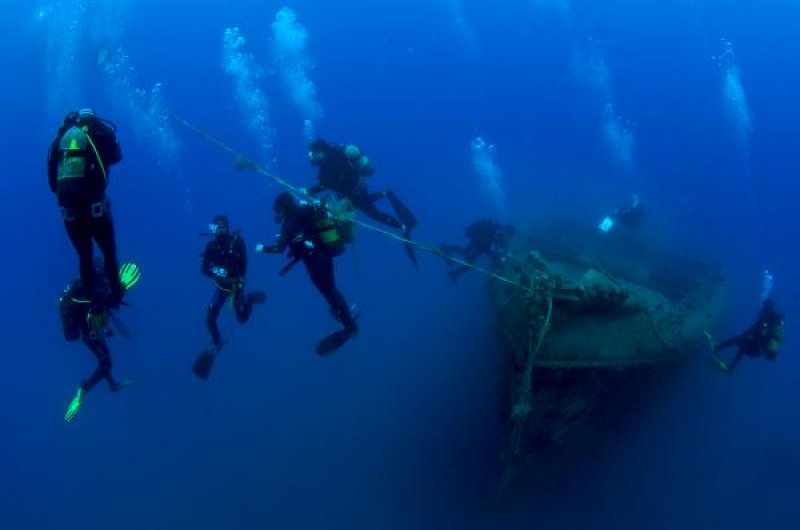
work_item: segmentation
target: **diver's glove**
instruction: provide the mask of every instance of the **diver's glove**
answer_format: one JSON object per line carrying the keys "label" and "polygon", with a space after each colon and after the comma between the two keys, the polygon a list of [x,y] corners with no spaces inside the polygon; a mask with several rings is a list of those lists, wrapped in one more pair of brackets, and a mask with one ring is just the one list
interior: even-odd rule
{"label": "diver's glove", "polygon": [[70,402],[64,416],[64,420],[67,422],[71,422],[79,411],[82,405],[82,399],[84,392],[82,387],[79,387],[75,395]]}
{"label": "diver's glove", "polygon": [[106,328],[108,320],[108,316],[104,308],[100,307],[93,307],[88,312],[86,316],[86,322],[91,332],[99,332]]}
{"label": "diver's glove", "polygon": [[214,266],[211,270],[213,275],[214,275],[219,278],[226,278],[228,273],[228,271],[223,267],[218,266]]}
{"label": "diver's glove", "polygon": [[141,278],[141,269],[135,262],[127,261],[122,263],[119,269],[119,276],[120,282],[124,290],[127,291],[136,286]]}

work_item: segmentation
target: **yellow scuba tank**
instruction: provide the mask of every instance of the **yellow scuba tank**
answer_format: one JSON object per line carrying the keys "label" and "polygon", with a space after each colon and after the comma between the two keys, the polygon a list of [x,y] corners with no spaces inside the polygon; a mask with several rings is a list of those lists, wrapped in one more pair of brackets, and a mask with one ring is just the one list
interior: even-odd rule
{"label": "yellow scuba tank", "polygon": [[767,344],[767,349],[766,356],[773,361],[778,355],[784,335],[784,328],[782,323],[774,325],[770,329],[770,338]]}
{"label": "yellow scuba tank", "polygon": [[342,236],[336,219],[327,216],[318,223],[318,235],[323,244],[327,246],[333,246],[343,244],[342,240]]}
{"label": "yellow scuba tank", "polygon": [[87,162],[89,147],[88,137],[86,132],[78,126],[71,126],[63,135],[59,143],[59,149],[61,152],[61,160],[58,167],[57,174],[57,179],[60,180],[76,178],[82,178],[86,176]]}
{"label": "yellow scuba tank", "polygon": [[345,156],[348,160],[351,166],[357,171],[359,175],[365,177],[371,175],[374,171],[369,158],[363,153],[359,147],[353,144],[345,144],[342,150]]}
{"label": "yellow scuba tank", "polygon": [[354,238],[354,229],[352,221],[347,219],[353,210],[352,205],[348,199],[343,199],[328,206],[326,214],[320,217],[317,225],[318,235],[321,242],[327,247],[334,249],[339,249],[345,244],[353,242]]}

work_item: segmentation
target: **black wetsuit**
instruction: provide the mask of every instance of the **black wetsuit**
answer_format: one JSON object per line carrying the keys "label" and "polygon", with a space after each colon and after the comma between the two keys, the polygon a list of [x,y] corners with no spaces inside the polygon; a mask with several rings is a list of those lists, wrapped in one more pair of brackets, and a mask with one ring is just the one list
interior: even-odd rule
{"label": "black wetsuit", "polygon": [[[340,145],[328,147],[325,152],[325,156],[320,164],[317,178],[319,182],[307,190],[311,196],[326,190],[333,191],[340,198],[347,198],[359,210],[372,219],[389,226],[396,228],[409,230],[416,221],[405,206],[399,200],[393,192],[388,190],[383,192],[370,193],[362,177],[372,174],[371,166],[360,170],[345,153],[345,147]],[[408,218],[401,221],[396,217],[378,210],[376,203],[380,198],[387,198],[395,211],[402,212],[402,216]]]}
{"label": "black wetsuit", "polygon": [[289,212],[284,219],[281,228],[281,232],[275,244],[267,248],[268,252],[279,253],[289,250],[289,254],[292,258],[303,261],[311,281],[327,301],[334,317],[352,334],[356,334],[357,326],[346,301],[336,286],[333,262],[333,258],[343,252],[343,247],[326,245],[321,241],[319,233],[319,219],[326,215],[322,207],[311,204],[301,204]]}
{"label": "black wetsuit", "polygon": [[[116,391],[120,386],[111,374],[112,362],[110,351],[107,344],[106,337],[109,332],[106,328],[95,330],[90,329],[87,318],[93,305],[92,300],[87,296],[81,280],[76,280],[68,285],[62,294],[59,302],[62,324],[66,340],[77,340],[78,336],[95,356],[97,360],[97,367],[91,375],[80,384],[84,393],[88,392],[101,380],[106,379],[111,390]],[[106,282],[95,282],[103,285]]]}
{"label": "black wetsuit", "polygon": [[[506,225],[501,225],[491,220],[478,220],[464,230],[469,241],[466,247],[461,247],[456,245],[442,244],[439,248],[448,255],[459,256],[465,261],[471,264],[475,263],[480,256],[486,254],[491,260],[492,271],[499,268],[508,251],[508,247],[510,236],[513,232],[513,227]],[[449,275],[454,281],[470,267],[461,265],[449,271]]]}
{"label": "black wetsuit", "polygon": [[[222,342],[217,323],[218,316],[224,304],[229,297],[233,295],[233,304],[236,317],[239,323],[245,323],[250,317],[253,304],[263,301],[264,293],[258,291],[245,296],[245,277],[247,269],[247,255],[245,242],[239,233],[224,233],[214,237],[207,245],[203,253],[202,273],[215,281],[215,288],[207,309],[206,320],[207,327],[216,346],[221,346]],[[224,269],[224,275],[215,273],[215,270]]]}
{"label": "black wetsuit", "polygon": [[114,229],[110,209],[110,204],[105,194],[111,166],[122,159],[121,149],[112,126],[96,117],[80,118],[74,113],[67,116],[50,147],[47,162],[49,188],[56,194],[68,235],[79,257],[81,283],[95,302],[100,302],[94,283],[93,251],[92,240],[96,241],[103,255],[105,272],[110,286],[110,295],[106,301],[112,308],[122,300],[123,290],[118,277],[118,264]]}
{"label": "black wetsuit", "polygon": [[772,301],[768,299],[763,304],[755,323],[740,335],[735,336],[721,342],[714,347],[714,353],[732,347],[738,347],[736,355],[728,366],[731,371],[741,360],[745,355],[751,357],[759,357],[763,356],[770,360],[776,360],[779,346],[783,337],[783,317],[777,310]]}
{"label": "black wetsuit", "polygon": [[630,229],[635,230],[640,228],[644,221],[645,214],[644,207],[644,203],[637,200],[631,204],[621,209],[615,210],[613,217],[619,221],[623,225]]}

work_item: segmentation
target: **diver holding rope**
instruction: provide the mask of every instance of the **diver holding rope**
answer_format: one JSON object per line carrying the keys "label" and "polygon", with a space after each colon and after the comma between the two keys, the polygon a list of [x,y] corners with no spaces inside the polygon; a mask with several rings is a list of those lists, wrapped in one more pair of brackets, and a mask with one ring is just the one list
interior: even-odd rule
{"label": "diver holding rope", "polygon": [[[522,283],[466,261],[455,256],[448,255],[438,246],[413,240],[357,219],[353,215],[339,213],[337,218],[392,239],[402,244],[431,253],[444,260],[456,265],[463,266],[499,281],[530,293],[532,292],[530,288]],[[173,119],[181,126],[196,134],[202,139],[227,153],[233,158],[235,167],[242,170],[250,170],[271,180],[296,196],[302,197],[309,200],[313,200],[306,189],[295,186],[288,181],[272,173],[255,161],[244,155],[210,134],[177,115],[172,115]]]}
{"label": "diver holding rope", "polygon": [[324,355],[334,352],[357,334],[358,328],[356,319],[350,307],[336,286],[333,259],[344,252],[344,245],[352,240],[352,224],[338,220],[323,201],[299,202],[288,192],[282,192],[276,197],[273,208],[276,222],[281,224],[281,231],[272,245],[257,244],[256,252],[280,254],[287,251],[291,259],[281,272],[281,276],[285,274],[298,262],[302,261],[313,284],[327,301],[333,317],[342,324],[343,329],[332,333],[319,342],[316,348],[317,354]]}

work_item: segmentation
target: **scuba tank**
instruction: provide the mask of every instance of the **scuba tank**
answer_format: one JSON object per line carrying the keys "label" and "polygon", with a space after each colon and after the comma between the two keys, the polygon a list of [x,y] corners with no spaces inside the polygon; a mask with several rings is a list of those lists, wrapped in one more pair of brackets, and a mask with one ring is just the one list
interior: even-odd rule
{"label": "scuba tank", "polygon": [[318,222],[317,228],[320,239],[325,246],[332,246],[342,244],[342,235],[339,229],[339,224],[337,220],[331,217],[325,217]]}
{"label": "scuba tank", "polygon": [[326,210],[320,211],[320,216],[317,222],[316,230],[320,241],[328,250],[334,254],[340,254],[344,249],[344,245],[353,242],[355,234],[353,223],[342,217],[349,215],[353,210],[352,205],[349,200],[345,199],[333,204]]}
{"label": "scuba tank", "polygon": [[82,178],[86,176],[87,157],[89,146],[86,132],[74,124],[63,135],[59,143],[59,149],[61,152],[61,160],[57,171],[57,180],[61,180],[75,178]]}
{"label": "scuba tank", "polygon": [[353,144],[346,144],[342,147],[342,151],[351,167],[361,176],[366,177],[374,173],[374,169],[368,157],[363,153],[359,147]]}
{"label": "scuba tank", "polygon": [[340,229],[339,221],[333,217],[329,216],[324,216],[317,223],[316,229],[319,240],[330,255],[335,256],[341,254],[344,250],[345,241],[343,240],[342,233]]}
{"label": "scuba tank", "polygon": [[775,360],[779,352],[784,335],[784,330],[783,323],[774,325],[770,327],[770,335],[765,356],[770,360]]}

